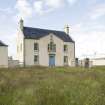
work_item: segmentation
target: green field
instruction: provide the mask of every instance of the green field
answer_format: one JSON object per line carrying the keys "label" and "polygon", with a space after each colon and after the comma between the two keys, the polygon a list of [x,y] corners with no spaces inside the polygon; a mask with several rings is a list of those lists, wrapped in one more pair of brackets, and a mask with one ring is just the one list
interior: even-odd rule
{"label": "green field", "polygon": [[77,68],[70,68],[66,67],[62,68],[53,68],[37,67],[33,67],[31,68],[27,68],[7,69],[0,69],[0,105],[105,105],[105,67],[96,67],[91,69]]}

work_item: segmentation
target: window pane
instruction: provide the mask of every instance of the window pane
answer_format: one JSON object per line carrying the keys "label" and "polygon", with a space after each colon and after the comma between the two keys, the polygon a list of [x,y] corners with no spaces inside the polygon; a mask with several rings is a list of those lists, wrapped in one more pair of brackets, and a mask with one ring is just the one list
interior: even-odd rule
{"label": "window pane", "polygon": [[50,51],[50,44],[48,44],[48,51]]}
{"label": "window pane", "polygon": [[68,46],[66,45],[64,45],[64,51],[68,51]]}
{"label": "window pane", "polygon": [[37,47],[39,47],[37,42],[36,44],[35,42],[34,46],[34,50],[38,50],[39,48]]}
{"label": "window pane", "polygon": [[54,50],[56,53],[56,44],[54,44]]}
{"label": "window pane", "polygon": [[50,43],[49,45],[48,43],[48,51],[51,51],[56,52],[56,44],[55,44],[51,42]]}
{"label": "window pane", "polygon": [[35,55],[34,58],[34,62],[38,62],[39,57],[37,56],[39,55]]}
{"label": "window pane", "polygon": [[64,63],[68,63],[68,57],[66,56],[64,56]]}

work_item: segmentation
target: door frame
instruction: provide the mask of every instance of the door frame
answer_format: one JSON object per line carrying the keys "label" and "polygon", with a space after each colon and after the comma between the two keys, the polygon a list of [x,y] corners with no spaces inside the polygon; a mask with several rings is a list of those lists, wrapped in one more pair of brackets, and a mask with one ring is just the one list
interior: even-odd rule
{"label": "door frame", "polygon": [[[49,67],[55,67],[55,54],[49,54],[49,63]],[[51,63],[50,59],[51,60],[50,56],[51,57],[53,57],[54,61],[51,65]]]}

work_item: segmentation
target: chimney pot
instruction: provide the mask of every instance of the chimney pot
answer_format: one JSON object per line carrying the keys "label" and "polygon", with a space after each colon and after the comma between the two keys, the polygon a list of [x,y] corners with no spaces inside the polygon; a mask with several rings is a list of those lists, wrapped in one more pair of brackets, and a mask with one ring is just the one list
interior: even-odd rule
{"label": "chimney pot", "polygon": [[64,32],[65,30],[65,33],[69,35],[69,25],[65,25]]}

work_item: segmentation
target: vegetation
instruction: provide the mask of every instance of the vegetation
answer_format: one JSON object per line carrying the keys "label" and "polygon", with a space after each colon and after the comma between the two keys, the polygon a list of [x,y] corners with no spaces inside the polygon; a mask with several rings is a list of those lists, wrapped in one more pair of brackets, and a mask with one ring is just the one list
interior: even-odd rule
{"label": "vegetation", "polygon": [[27,68],[7,69],[1,69],[0,72],[0,105],[105,105],[105,67],[95,67],[91,69],[77,68],[70,68],[66,67],[60,68],[55,68],[37,67],[33,67],[31,68]]}

